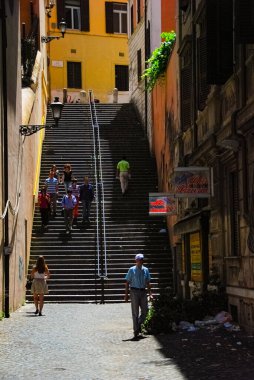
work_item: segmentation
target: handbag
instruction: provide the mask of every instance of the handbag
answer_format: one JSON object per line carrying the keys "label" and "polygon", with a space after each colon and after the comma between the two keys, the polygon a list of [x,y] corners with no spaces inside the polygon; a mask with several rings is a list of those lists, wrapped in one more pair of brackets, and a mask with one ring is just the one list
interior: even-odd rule
{"label": "handbag", "polygon": [[26,290],[31,290],[33,280],[30,278],[28,278],[25,286],[26,288]]}

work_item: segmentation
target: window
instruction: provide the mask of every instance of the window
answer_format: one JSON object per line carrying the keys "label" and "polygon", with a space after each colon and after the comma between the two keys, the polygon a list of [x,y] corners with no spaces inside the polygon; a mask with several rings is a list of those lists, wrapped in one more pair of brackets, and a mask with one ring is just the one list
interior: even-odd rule
{"label": "window", "polygon": [[116,65],[115,68],[115,87],[120,91],[128,91],[129,89],[129,73],[128,66],[120,65]]}
{"label": "window", "polygon": [[133,34],[134,30],[134,15],[133,6],[132,4],[130,13],[131,17],[130,23],[131,29],[131,34]]}
{"label": "window", "polygon": [[81,62],[67,62],[67,87],[70,88],[82,88],[81,69]]}
{"label": "window", "polygon": [[127,34],[127,4],[121,3],[119,3],[105,2],[106,16],[106,33],[116,33]]}
{"label": "window", "polygon": [[186,131],[191,126],[192,104],[192,57],[192,50],[190,40],[189,42],[189,38],[186,42],[182,52],[181,53],[181,92],[181,113],[182,127],[182,131]]}
{"label": "window", "polygon": [[58,25],[63,17],[65,20],[67,25],[67,29],[72,29],[84,31],[90,31],[89,10],[89,0],[57,0],[57,13]]}
{"label": "window", "polygon": [[230,214],[230,218],[231,232],[230,237],[231,235],[231,254],[232,256],[236,256],[240,254],[239,249],[240,251],[239,232],[239,219],[238,215],[239,209],[239,198],[238,181],[237,172],[232,172],[229,177],[230,201],[230,208],[229,206]]}
{"label": "window", "polygon": [[137,52],[137,72],[138,82],[141,81],[142,69],[142,61],[141,50],[140,48]]}
{"label": "window", "polygon": [[66,0],[65,5],[65,19],[67,28],[72,29],[76,29],[80,30],[81,28],[80,9],[80,1],[78,0]]}
{"label": "window", "polygon": [[141,1],[139,0],[137,0],[137,23],[139,23],[141,19]]}

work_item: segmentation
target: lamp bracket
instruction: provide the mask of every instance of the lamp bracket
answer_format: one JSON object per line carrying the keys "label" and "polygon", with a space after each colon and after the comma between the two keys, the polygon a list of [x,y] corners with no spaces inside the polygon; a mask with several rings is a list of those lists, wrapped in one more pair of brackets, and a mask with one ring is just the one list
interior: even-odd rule
{"label": "lamp bracket", "polygon": [[29,136],[37,132],[42,129],[50,129],[56,126],[53,124],[51,125],[20,125],[19,131],[21,135],[25,136]]}
{"label": "lamp bracket", "polygon": [[47,43],[55,39],[57,39],[57,40],[63,37],[61,36],[42,36],[41,38],[41,42],[43,43]]}

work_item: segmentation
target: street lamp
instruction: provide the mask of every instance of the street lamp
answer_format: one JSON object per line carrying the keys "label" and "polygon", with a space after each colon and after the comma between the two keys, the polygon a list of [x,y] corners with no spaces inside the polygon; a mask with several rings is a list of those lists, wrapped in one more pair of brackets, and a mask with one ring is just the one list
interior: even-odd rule
{"label": "street lamp", "polygon": [[43,43],[47,43],[55,39],[57,39],[57,40],[61,38],[65,38],[64,37],[66,30],[66,23],[64,19],[62,19],[62,20],[59,24],[59,28],[62,34],[62,36],[42,36],[41,38],[41,42]]}
{"label": "street lamp", "polygon": [[58,97],[55,97],[54,102],[50,104],[50,106],[52,113],[53,118],[55,122],[55,124],[46,125],[20,125],[19,133],[24,136],[29,136],[37,132],[42,129],[57,127],[61,116],[62,109],[64,105],[60,102]]}

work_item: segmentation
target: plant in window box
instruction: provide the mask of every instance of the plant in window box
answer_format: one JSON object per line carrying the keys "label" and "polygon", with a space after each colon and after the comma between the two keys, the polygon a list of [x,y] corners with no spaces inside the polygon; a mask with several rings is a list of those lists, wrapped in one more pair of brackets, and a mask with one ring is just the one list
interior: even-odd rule
{"label": "plant in window box", "polygon": [[152,53],[151,57],[147,60],[149,67],[143,71],[142,79],[147,78],[147,82],[146,89],[147,90],[151,91],[155,85],[158,80],[162,79],[167,67],[169,57],[173,49],[176,38],[176,33],[173,31],[169,32],[165,32],[160,35],[164,40],[159,47],[155,49]]}

